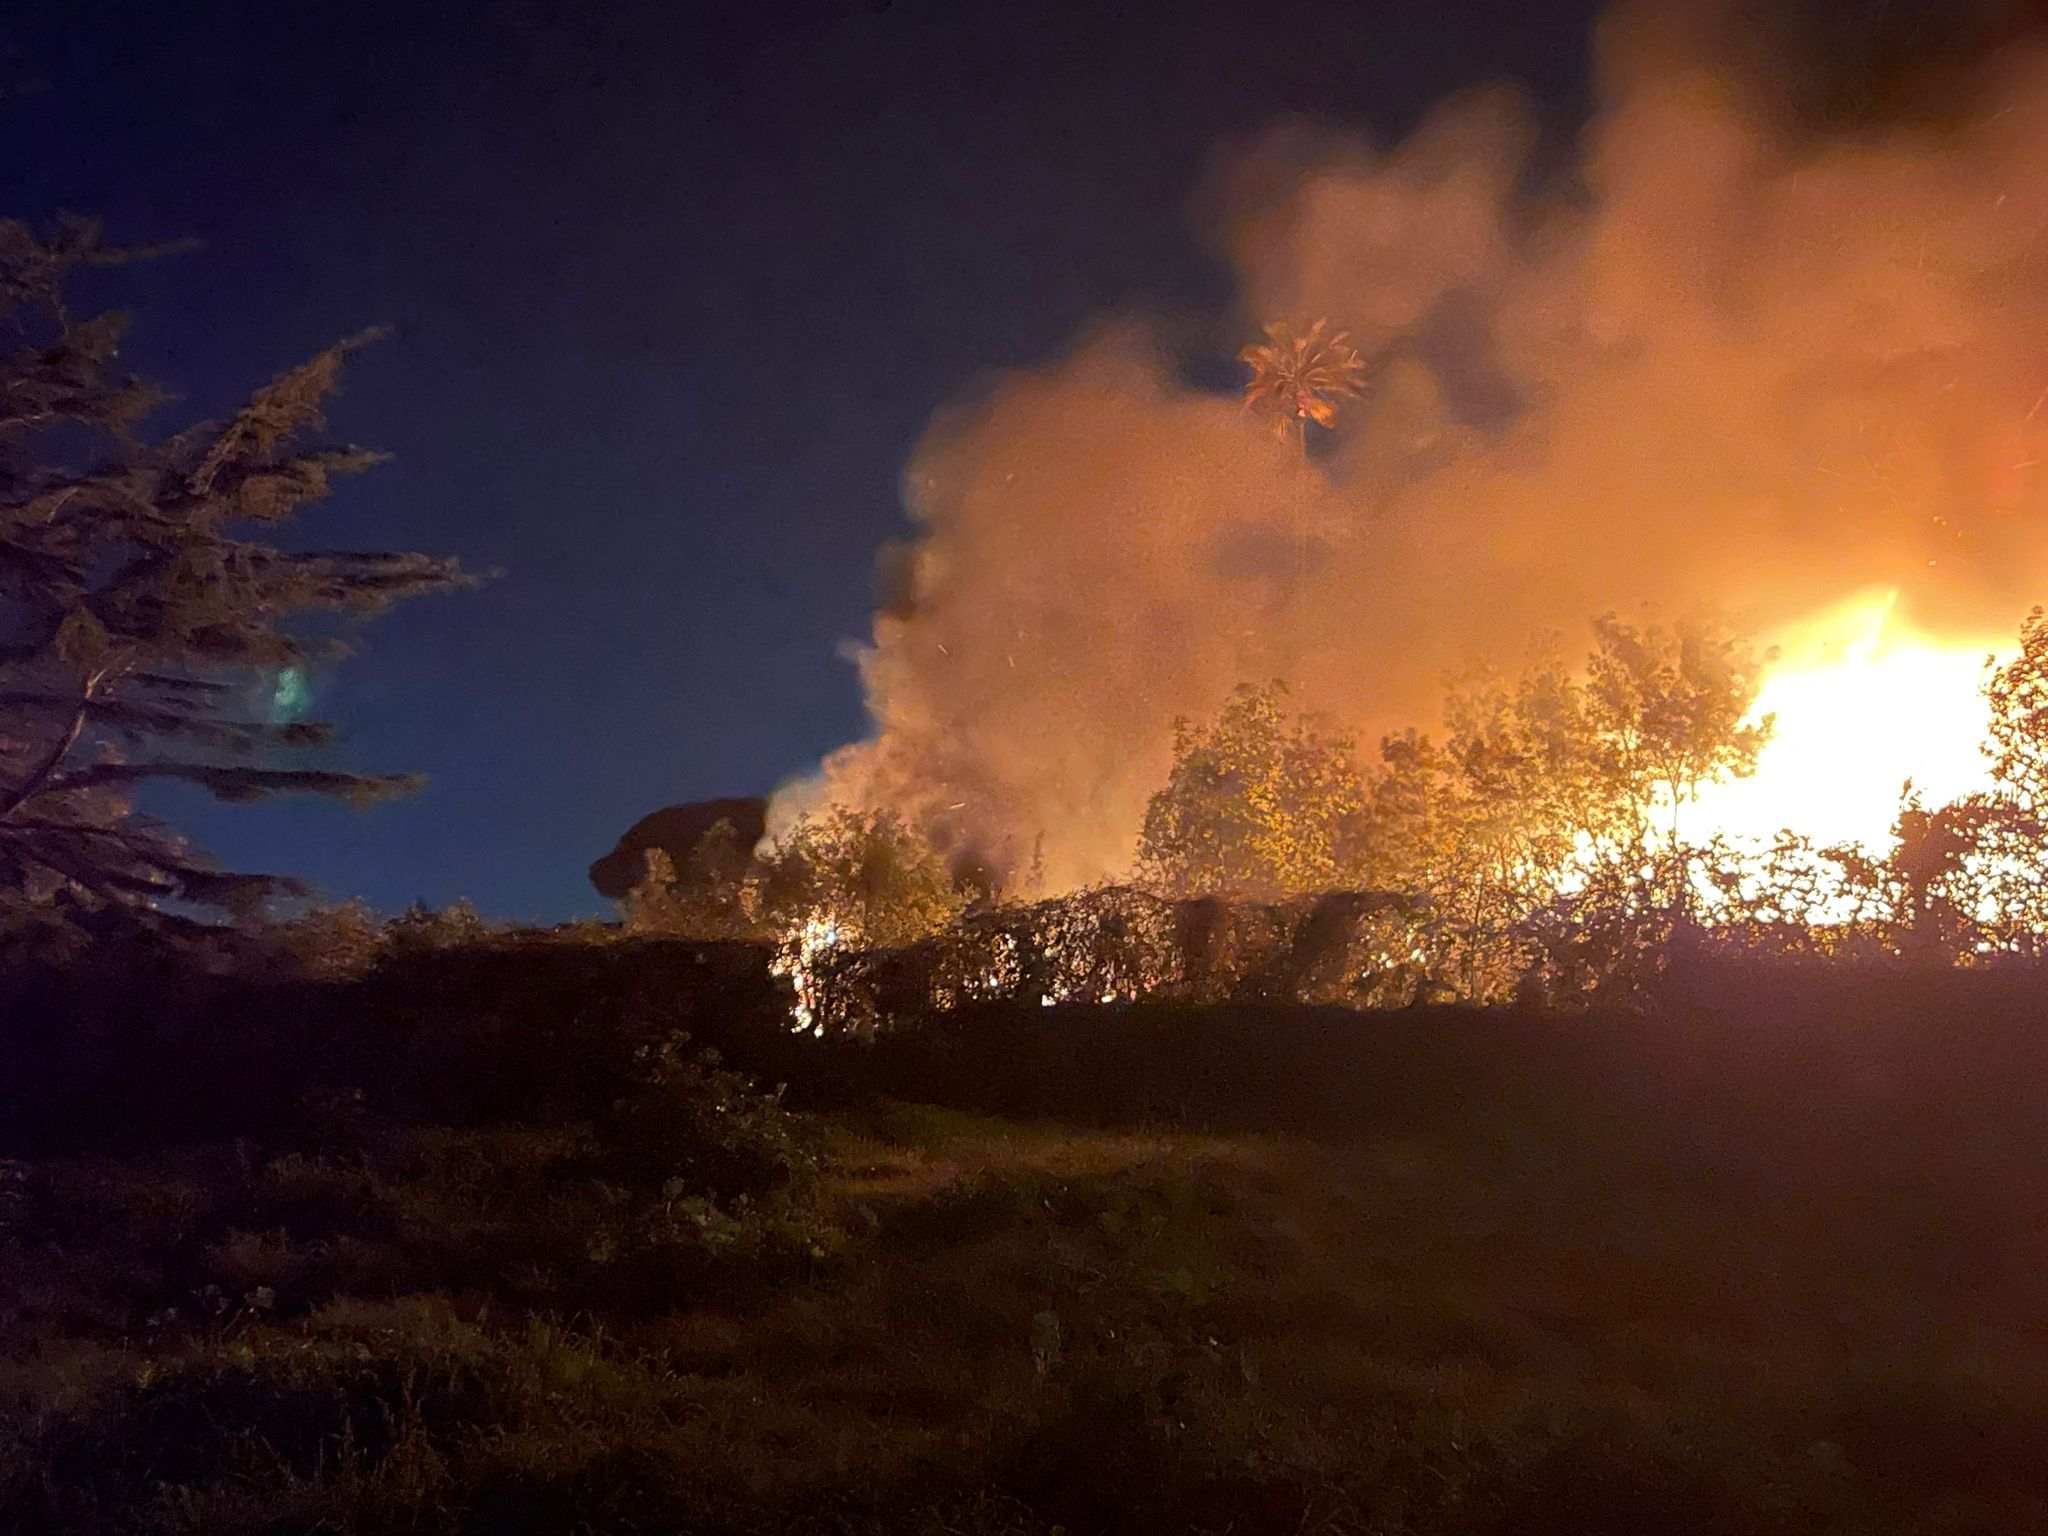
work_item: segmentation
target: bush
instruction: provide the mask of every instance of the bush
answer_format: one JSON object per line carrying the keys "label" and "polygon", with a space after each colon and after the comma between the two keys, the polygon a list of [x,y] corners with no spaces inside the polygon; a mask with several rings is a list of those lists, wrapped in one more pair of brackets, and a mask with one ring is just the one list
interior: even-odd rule
{"label": "bush", "polygon": [[452,948],[478,944],[491,936],[491,928],[468,900],[460,900],[447,908],[431,909],[418,902],[387,924],[386,937],[393,949],[406,952]]}
{"label": "bush", "polygon": [[318,981],[348,981],[364,976],[380,961],[388,945],[385,926],[364,902],[352,901],[337,905],[316,907],[277,927],[275,937],[295,975]]}
{"label": "bush", "polygon": [[717,1050],[692,1047],[688,1033],[679,1031],[636,1053],[640,1079],[634,1092],[618,1101],[600,1133],[608,1167],[635,1184],[650,1185],[720,1201],[786,1191],[801,1183],[816,1167],[815,1154],[795,1117],[781,1105],[781,1091],[765,1092],[751,1078],[723,1066]]}

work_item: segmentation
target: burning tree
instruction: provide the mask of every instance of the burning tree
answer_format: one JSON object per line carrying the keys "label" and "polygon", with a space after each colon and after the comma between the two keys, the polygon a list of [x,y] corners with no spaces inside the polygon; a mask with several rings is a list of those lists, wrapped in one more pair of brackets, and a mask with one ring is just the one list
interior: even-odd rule
{"label": "burning tree", "polygon": [[2048,941],[2048,625],[2038,607],[2021,624],[2018,652],[2002,665],[1989,665],[1982,691],[1988,710],[1983,751],[1990,769],[1987,787],[1932,805],[1911,780],[1904,787],[1886,852],[1851,846],[1818,848],[1789,831],[1762,860],[1731,861],[1721,881],[1727,901],[1716,921],[1744,938],[1835,953],[1868,948],[1923,964],[1973,963],[1989,956],[2041,956]]}
{"label": "burning tree", "polygon": [[1209,728],[1177,723],[1173,770],[1148,807],[1137,862],[1142,879],[1172,897],[1218,894],[1265,901],[1344,888],[1406,893],[1427,901],[1429,967],[1463,997],[1505,997],[1548,961],[1561,935],[1574,945],[1573,972],[1587,970],[1594,949],[1613,956],[1611,969],[1633,959],[1688,906],[1693,857],[1664,815],[1694,800],[1704,784],[1752,773],[1770,722],[1751,722],[1758,667],[1746,648],[1704,624],[1630,626],[1610,617],[1596,622],[1594,650],[1579,672],[1548,651],[1518,677],[1480,670],[1455,682],[1446,698],[1442,739],[1412,729],[1384,739],[1377,765],[1361,772],[1350,741],[1287,715],[1284,685],[1240,689]]}
{"label": "burning tree", "polygon": [[2048,865],[2044,865],[2044,841],[2048,841],[2048,617],[2036,606],[2021,623],[2019,650],[2007,663],[1989,668],[1983,691],[1990,710],[1983,748],[1991,769],[1991,787],[1942,806],[1926,808],[1909,785],[1895,831],[1899,843],[1889,863],[1896,949],[1923,959],[1955,961],[1983,952],[2038,955],[2048,941]]}
{"label": "burning tree", "polygon": [[821,816],[805,818],[776,840],[761,862],[757,910],[771,927],[781,932],[810,919],[822,921],[834,930],[834,943],[860,948],[892,948],[912,943],[957,917],[966,903],[943,861],[927,841],[895,814],[840,806]]}
{"label": "burning tree", "polygon": [[1456,680],[1446,696],[1442,745],[1415,731],[1387,739],[1368,799],[1363,856],[1377,883],[1431,886],[1472,881],[1518,891],[1527,900],[1547,899],[1574,862],[1596,848],[1640,855],[1654,839],[1676,844],[1679,812],[1707,784],[1752,774],[1772,722],[1748,720],[1756,697],[1758,666],[1744,645],[1702,623],[1632,626],[1610,616],[1595,621],[1595,645],[1581,674],[1547,651],[1517,678],[1482,670]]}
{"label": "burning tree", "polygon": [[1265,326],[1266,342],[1249,345],[1238,356],[1252,371],[1245,390],[1246,407],[1267,414],[1280,434],[1293,435],[1306,451],[1306,427],[1310,420],[1326,428],[1334,425],[1339,403],[1364,392],[1365,366],[1345,332],[1328,330],[1328,321],[1320,318],[1300,333],[1280,321]]}
{"label": "burning tree", "polygon": [[700,840],[687,875],[677,881],[667,858],[650,859],[648,879],[629,901],[628,914],[639,925],[703,938],[751,937],[777,945],[771,971],[790,980],[795,996],[793,1023],[802,1031],[866,1028],[867,993],[857,980],[868,953],[907,946],[952,922],[965,907],[965,897],[931,844],[894,814],[839,806],[820,816],[805,817],[761,852],[745,857],[727,829],[715,826]]}
{"label": "burning tree", "polygon": [[1387,739],[1373,774],[1357,841],[1356,872],[1362,884],[1423,894],[1456,935],[1454,977],[1463,996],[1486,997],[1510,991],[1532,958],[1526,924],[1531,914],[1558,898],[1587,845],[1617,829],[1622,804],[1593,722],[1586,687],[1555,656],[1546,656],[1517,679],[1482,669],[1454,682],[1445,700],[1443,742],[1412,730]]}
{"label": "burning tree", "polygon": [[878,955],[911,945],[954,922],[966,905],[964,892],[930,842],[893,813],[841,806],[804,818],[759,850],[745,845],[731,819],[718,820],[697,839],[680,871],[667,850],[647,849],[643,877],[621,904],[630,931],[703,940],[740,940],[773,946],[772,972],[789,980],[794,991],[793,1022],[799,1030],[821,1032],[864,1028],[872,1024],[873,1000],[867,979]]}
{"label": "burning tree", "polygon": [[966,898],[932,844],[892,813],[841,807],[805,818],[759,850],[744,844],[733,821],[721,818],[698,838],[681,869],[666,849],[645,850],[645,873],[622,903],[629,928],[701,939],[776,939],[814,919],[832,930],[834,944],[891,949],[915,941],[958,915]]}
{"label": "burning tree", "polygon": [[2018,806],[2034,814],[2048,813],[2048,614],[2038,605],[2028,613],[2020,629],[2020,651],[2006,665],[1990,669],[1984,688],[1991,710],[1986,748],[1999,789]]}
{"label": "burning tree", "polygon": [[76,273],[140,255],[105,246],[96,225],[68,221],[46,240],[16,221],[0,224],[0,502],[0,891],[45,906],[60,893],[82,908],[151,911],[162,901],[233,910],[300,887],[286,878],[221,872],[128,802],[132,791],[157,780],[192,783],[227,801],[293,791],[370,798],[400,793],[416,781],[307,767],[295,754],[326,741],[329,727],[275,708],[278,681],[345,650],[334,616],[373,614],[406,598],[464,584],[453,561],[419,554],[323,551],[293,554],[248,533],[277,526],[379,455],[317,440],[323,405],[364,336],[333,347],[261,389],[233,417],[146,441],[142,428],[166,396],[116,368],[124,317],[71,313],[66,284]]}

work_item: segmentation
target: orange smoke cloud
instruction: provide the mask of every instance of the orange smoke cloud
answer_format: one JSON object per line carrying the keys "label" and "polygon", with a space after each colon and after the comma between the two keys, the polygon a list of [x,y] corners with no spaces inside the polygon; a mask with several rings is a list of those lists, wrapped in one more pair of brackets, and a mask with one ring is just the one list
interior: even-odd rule
{"label": "orange smoke cloud", "polygon": [[937,417],[904,478],[920,537],[859,661],[875,733],[827,759],[820,782],[792,793],[895,805],[952,845],[1014,868],[1041,846],[1053,886],[1115,876],[1128,865],[1146,796],[1164,779],[1173,717],[1211,713],[1238,681],[1286,676],[1307,704],[1371,732],[1428,714],[1444,669],[1614,608],[1712,606],[1767,631],[1876,587],[1895,588],[1920,626],[2006,632],[2048,580],[2048,54],[2015,45],[1981,59],[1942,115],[1829,130],[1774,104],[1779,81],[1732,58],[1716,6],[1648,4],[1618,12],[1599,35],[1600,103],[1570,167],[1537,175],[1533,115],[1505,90],[1457,98],[1390,150],[1281,132],[1228,158],[1211,190],[1212,223],[1238,271],[1247,335],[1269,317],[1330,317],[1368,357],[1373,385],[1308,463],[1224,397],[1186,387],[1156,341],[1134,326],[1105,326],[1054,368],[1009,376]]}

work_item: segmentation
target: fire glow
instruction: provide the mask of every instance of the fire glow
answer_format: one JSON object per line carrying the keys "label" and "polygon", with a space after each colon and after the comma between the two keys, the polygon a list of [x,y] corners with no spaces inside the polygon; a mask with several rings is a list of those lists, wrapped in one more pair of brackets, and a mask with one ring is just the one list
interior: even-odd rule
{"label": "fire glow", "polygon": [[[890,555],[889,594],[857,659],[874,729],[784,796],[786,805],[889,807],[1012,880],[1041,867],[1048,893],[1119,881],[1170,756],[1175,720],[1211,716],[1237,685],[1278,678],[1370,748],[1385,732],[1429,725],[1445,673],[1519,656],[1535,634],[1577,635],[1599,613],[1740,614],[1745,638],[1780,648],[1759,705],[1779,726],[1755,779],[1711,789],[1683,820],[1688,835],[1886,844],[1908,777],[1930,808],[1981,784],[1982,662],[2048,592],[2039,520],[2048,507],[2048,300],[2039,214],[2048,195],[2048,50],[2013,51],[1949,83],[1941,113],[1874,128],[1785,109],[1789,84],[1727,7],[1623,7],[1599,30],[1594,111],[1570,165],[1547,165],[1542,125],[1512,89],[1452,98],[1393,145],[1289,129],[1221,149],[1200,224],[1234,274],[1243,337],[1274,321],[1345,344],[1312,395],[1282,393],[1278,441],[1237,396],[1195,384],[1176,330],[1126,318],[1081,331],[1069,354],[980,383],[935,417],[903,476],[915,547]],[[1253,347],[1248,393],[1270,406],[1283,371]]]}
{"label": "fire glow", "polygon": [[1989,708],[1982,692],[1988,660],[2007,661],[2014,650],[2009,636],[1939,635],[1918,629],[1901,614],[1897,591],[1877,591],[1843,603],[1775,637],[1776,658],[1765,674],[1751,718],[1774,716],[1774,732],[1751,777],[1708,786],[1679,819],[1688,841],[1722,837],[1738,844],[1759,845],[1788,830],[1821,845],[1854,844],[1874,851],[1888,848],[1906,787],[1930,804],[1946,803],[1990,786],[1983,749]]}

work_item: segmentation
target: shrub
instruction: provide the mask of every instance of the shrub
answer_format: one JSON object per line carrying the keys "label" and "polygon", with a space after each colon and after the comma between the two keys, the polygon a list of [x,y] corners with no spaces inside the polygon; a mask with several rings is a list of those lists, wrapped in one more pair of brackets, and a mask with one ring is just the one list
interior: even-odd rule
{"label": "shrub", "polygon": [[360,900],[314,908],[277,927],[275,937],[294,973],[319,982],[354,980],[366,975],[384,954],[387,940],[385,928],[373,911]]}
{"label": "shrub", "polygon": [[442,909],[432,909],[418,901],[387,925],[386,936],[392,948],[403,953],[475,945],[491,934],[491,928],[466,898]]}
{"label": "shrub", "polygon": [[716,1050],[692,1046],[688,1033],[679,1031],[637,1052],[638,1081],[634,1091],[616,1103],[600,1135],[609,1169],[634,1184],[719,1201],[783,1192],[801,1183],[816,1168],[815,1154],[796,1117],[781,1105],[781,1090],[764,1091],[748,1076],[725,1067]]}

